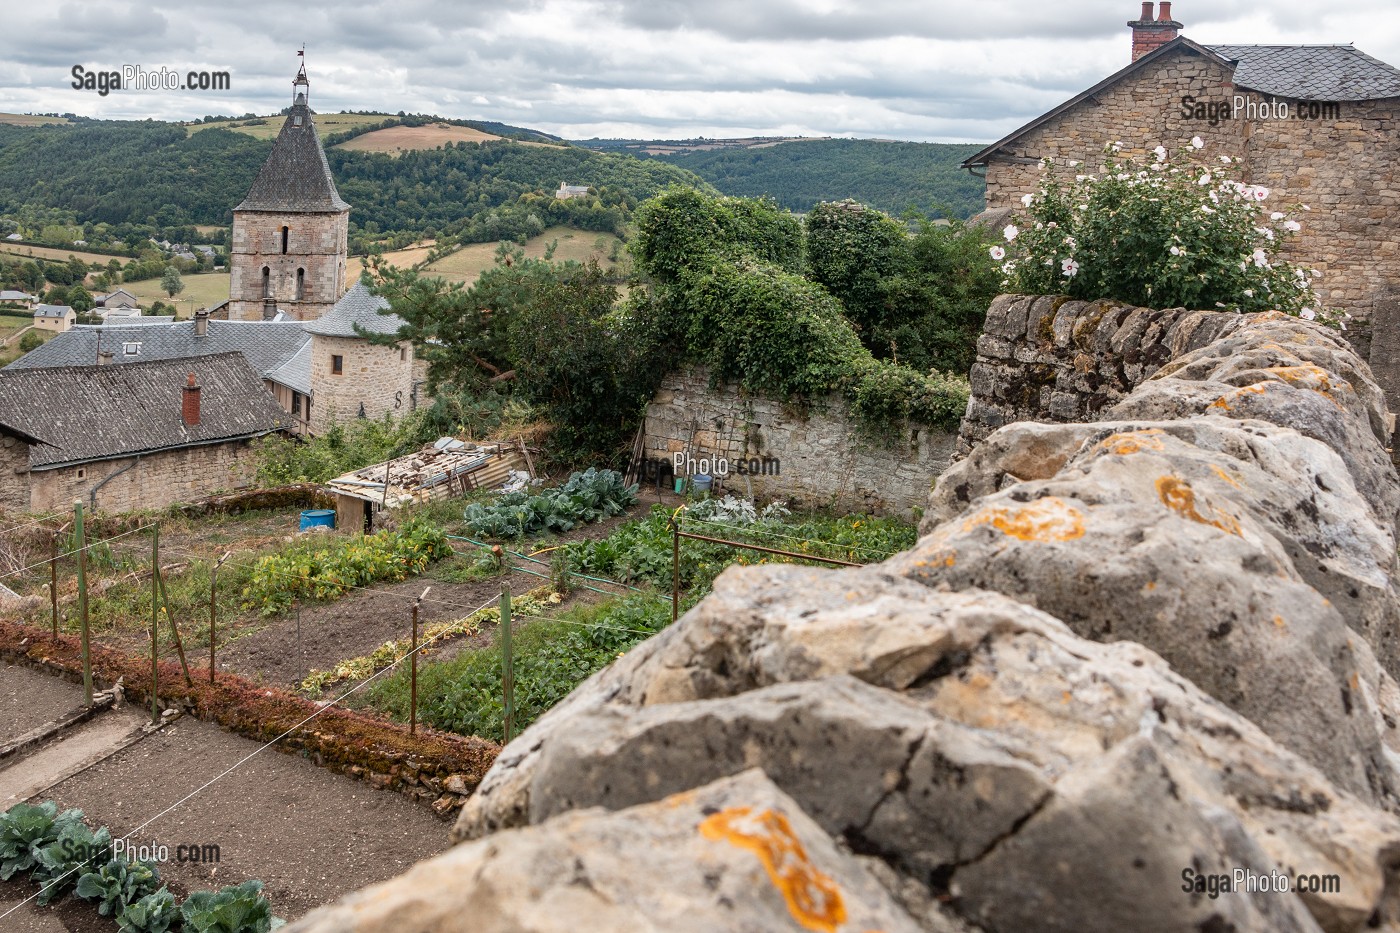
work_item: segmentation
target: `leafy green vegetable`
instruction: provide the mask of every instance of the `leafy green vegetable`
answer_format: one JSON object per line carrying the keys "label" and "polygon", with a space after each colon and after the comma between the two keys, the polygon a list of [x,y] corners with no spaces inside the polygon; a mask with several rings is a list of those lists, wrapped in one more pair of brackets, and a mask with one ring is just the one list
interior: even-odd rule
{"label": "leafy green vegetable", "polygon": [[38,863],[38,857],[43,848],[56,840],[65,826],[81,821],[82,813],[78,810],[69,810],[60,815],[54,802],[46,802],[37,806],[24,803],[17,804],[0,816],[0,880],[8,880],[18,872],[33,870]]}
{"label": "leafy green vegetable", "polygon": [[79,898],[98,901],[98,913],[104,916],[120,914],[125,907],[139,901],[147,895],[155,892],[160,882],[158,871],[153,863],[146,861],[132,862],[123,856],[112,860],[95,871],[84,872],[79,878],[75,892]]}
{"label": "leafy green vegetable", "polygon": [[181,909],[185,933],[268,933],[274,926],[269,902],[261,894],[263,885],[260,881],[250,880],[239,885],[226,887],[218,892],[200,891],[192,893],[184,902]]}
{"label": "leafy green vegetable", "polygon": [[509,539],[544,530],[558,532],[568,531],[578,525],[621,514],[636,501],[637,486],[625,487],[622,475],[615,471],[590,469],[574,473],[564,485],[535,494],[523,492],[505,493],[489,504],[473,503],[464,510],[466,525],[473,534],[486,538]]}
{"label": "leafy green vegetable", "polygon": [[38,904],[45,905],[65,893],[78,882],[81,875],[87,871],[98,871],[113,859],[111,834],[104,826],[95,832],[78,820],[63,824],[56,839],[38,850],[36,864],[32,878],[44,886],[36,899]]}
{"label": "leafy green vegetable", "polygon": [[157,891],[146,895],[134,903],[127,906],[117,915],[116,919],[120,933],[168,933],[176,928],[181,916],[174,897],[164,886]]}

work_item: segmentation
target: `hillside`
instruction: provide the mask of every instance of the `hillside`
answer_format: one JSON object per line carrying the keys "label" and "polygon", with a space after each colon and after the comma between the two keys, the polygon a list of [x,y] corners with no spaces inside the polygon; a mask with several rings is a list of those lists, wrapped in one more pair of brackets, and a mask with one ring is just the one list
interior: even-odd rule
{"label": "hillside", "polygon": [[911,206],[925,212],[941,207],[938,212],[964,218],[983,210],[985,183],[957,166],[981,146],[970,145],[841,139],[796,139],[777,137],[734,140],[585,140],[577,144],[601,151],[623,151],[664,161],[696,173],[725,194],[745,196],[769,195],[791,210],[805,212],[818,202],[852,198],[896,215]]}
{"label": "hillside", "polygon": [[[323,135],[329,145],[327,156],[340,193],[352,206],[351,249],[361,251],[376,243],[392,249],[422,238],[458,237],[469,243],[534,235],[559,224],[605,233],[619,232],[636,204],[672,183],[704,185],[699,178],[678,166],[564,145],[525,145],[513,139],[457,140],[439,148],[397,151],[394,155],[333,146],[338,136],[352,142],[373,137],[385,117]],[[19,223],[27,238],[38,238],[41,227],[56,224],[77,228],[92,247],[140,246],[152,235],[204,225],[229,226],[232,207],[242,199],[273,143],[263,136],[270,124],[236,127],[203,124],[194,131],[184,125],[146,121],[79,120],[70,125],[0,126],[0,217]],[[557,202],[552,192],[564,180],[594,188],[597,196]],[[495,124],[503,133],[521,129]]]}

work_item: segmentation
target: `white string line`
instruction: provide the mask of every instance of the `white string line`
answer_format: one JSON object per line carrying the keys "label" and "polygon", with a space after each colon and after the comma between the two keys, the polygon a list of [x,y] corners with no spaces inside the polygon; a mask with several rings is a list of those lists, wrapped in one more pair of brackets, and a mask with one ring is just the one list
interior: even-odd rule
{"label": "white string line", "polygon": [[[58,554],[55,558],[63,558],[75,555],[83,551],[87,551],[100,544],[104,544],[153,527],[156,523],[152,523],[103,539],[86,543],[82,548],[75,548],[74,550]],[[48,564],[53,558],[47,558],[36,563],[5,574],[0,574],[0,579],[11,577]]]}
{"label": "white string line", "polygon": [[0,529],[0,536],[4,536],[21,529],[45,522],[63,515],[68,514],[65,512],[60,512],[47,515],[22,524],[15,525],[4,529]]}
{"label": "white string line", "polygon": [[[261,746],[175,803],[119,838],[125,842],[159,819],[167,815],[265,750],[332,708],[440,637],[441,633],[417,646],[405,654],[291,727],[277,737]],[[1,920],[80,869],[84,868],[99,856],[93,855],[76,867],[50,882],[0,916]],[[497,597],[493,597],[473,611],[480,611],[490,605]]]}

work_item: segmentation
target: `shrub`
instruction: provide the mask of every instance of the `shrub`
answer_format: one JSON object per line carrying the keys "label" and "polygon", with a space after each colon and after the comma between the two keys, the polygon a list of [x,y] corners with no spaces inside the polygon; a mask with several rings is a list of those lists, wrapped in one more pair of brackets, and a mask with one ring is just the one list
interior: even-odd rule
{"label": "shrub", "polygon": [[322,600],[338,598],[352,588],[383,580],[401,580],[421,572],[433,561],[453,554],[442,529],[411,517],[397,530],[384,530],[372,535],[334,541],[322,546],[306,544],[258,560],[243,593],[243,608],[257,608],[265,617],[289,609],[296,597]]}
{"label": "shrub", "polygon": [[1281,210],[1267,205],[1269,188],[1241,183],[1239,162],[1226,155],[1206,160],[1199,137],[1173,157],[1161,146],[1146,163],[1116,156],[1119,144],[1109,146],[1101,172],[1079,175],[1073,183],[1062,183],[1048,169],[1037,192],[1022,199],[1030,221],[1025,230],[1011,224],[1003,233],[1010,247],[991,246],[991,256],[1000,260],[1009,249],[1013,255],[1003,265],[1008,289],[1030,294],[1064,294],[1085,300],[1112,299],[1149,307],[1220,308],[1244,313],[1274,309],[1313,320],[1321,313],[1311,281],[1318,273],[1293,266],[1279,256],[1283,245],[1302,226]]}
{"label": "shrub", "polygon": [[522,491],[502,494],[489,504],[473,503],[465,508],[464,517],[468,530],[476,536],[499,539],[514,538],[543,530],[560,532],[570,530],[577,525],[621,514],[636,501],[637,486],[624,486],[622,475],[615,471],[590,469],[574,473],[564,485],[535,494]]}
{"label": "shrub", "polygon": [[32,330],[27,332],[20,338],[19,345],[19,349],[23,352],[28,352],[35,349],[44,343],[43,337],[37,332]]}

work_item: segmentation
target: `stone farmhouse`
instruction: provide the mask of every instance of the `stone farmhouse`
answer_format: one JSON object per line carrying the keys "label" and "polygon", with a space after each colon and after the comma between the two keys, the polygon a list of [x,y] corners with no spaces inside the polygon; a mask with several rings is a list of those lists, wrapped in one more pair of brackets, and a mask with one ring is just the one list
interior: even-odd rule
{"label": "stone farmhouse", "polygon": [[257,464],[249,445],[254,438],[286,429],[288,420],[240,353],[231,352],[183,359],[150,361],[118,366],[40,367],[0,370],[0,507],[7,512],[48,512],[64,509],[77,498],[93,510],[120,511],[156,508],[250,485]]}
{"label": "stone farmhouse", "polygon": [[293,103],[271,151],[244,200],[234,208],[230,260],[231,283],[228,316],[234,320],[270,320],[280,311],[297,320],[309,320],[327,313],[345,290],[350,206],[338,194],[308,105],[309,83],[303,66],[293,81]]}
{"label": "stone farmhouse", "polygon": [[988,211],[1013,212],[1040,181],[1042,159],[1053,159],[1051,170],[1067,178],[1101,164],[1105,145],[1121,141],[1125,155],[1145,157],[1159,144],[1172,151],[1199,135],[1209,159],[1224,154],[1243,161],[1245,181],[1271,189],[1270,203],[1308,205],[1301,233],[1289,243],[1289,258],[1322,271],[1317,288],[1326,306],[1344,309],[1355,317],[1349,335],[1363,359],[1368,357],[1393,411],[1400,408],[1400,198],[1400,71],[1349,45],[1262,46],[1256,45],[1201,45],[1180,34],[1182,24],[1172,18],[1171,3],[1144,2],[1140,18],[1132,22],[1132,60],[1126,67],[970,157],[963,166],[986,176]]}

